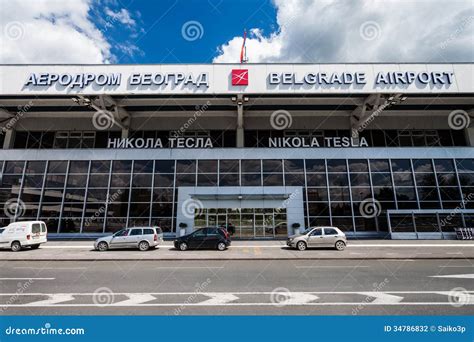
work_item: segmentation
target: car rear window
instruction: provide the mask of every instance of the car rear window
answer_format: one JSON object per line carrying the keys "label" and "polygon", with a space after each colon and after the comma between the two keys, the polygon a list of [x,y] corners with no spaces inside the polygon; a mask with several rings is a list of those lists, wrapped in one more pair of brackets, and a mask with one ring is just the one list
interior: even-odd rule
{"label": "car rear window", "polygon": [[141,229],[132,229],[130,233],[130,236],[142,235],[143,230]]}
{"label": "car rear window", "polygon": [[32,224],[32,234],[39,234],[41,230],[41,228],[40,224],[36,223],[34,224]]}
{"label": "car rear window", "polygon": [[144,229],[144,235],[154,235],[154,230],[152,229]]}
{"label": "car rear window", "polygon": [[46,232],[46,226],[43,222],[41,225],[41,232]]}
{"label": "car rear window", "polygon": [[337,235],[338,233],[335,229],[331,228],[324,228],[325,234],[326,235]]}
{"label": "car rear window", "polygon": [[155,227],[157,235],[158,234],[162,234],[163,233],[161,227]]}

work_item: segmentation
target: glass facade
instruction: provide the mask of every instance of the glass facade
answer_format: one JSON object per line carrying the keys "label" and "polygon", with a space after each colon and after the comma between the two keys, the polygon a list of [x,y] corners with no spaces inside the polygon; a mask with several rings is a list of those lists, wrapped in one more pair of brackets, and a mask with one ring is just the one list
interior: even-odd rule
{"label": "glass facade", "polygon": [[[387,209],[391,212],[391,223],[393,231],[412,231],[415,224],[418,231],[434,231],[441,221],[450,223],[443,225],[443,230],[451,230],[457,226],[474,226],[474,215],[457,212],[453,215],[446,213],[447,209],[474,209],[474,202],[464,200],[474,196],[474,159],[237,159],[205,160],[184,159],[180,160],[131,160],[9,161],[1,162],[0,205],[5,208],[11,201],[22,201],[22,212],[11,215],[5,210],[0,211],[2,225],[14,220],[27,220],[40,219],[46,222],[51,233],[94,233],[113,232],[125,226],[156,224],[161,226],[165,232],[174,233],[176,229],[177,193],[180,186],[256,187],[261,186],[301,186],[304,190],[304,219],[307,226],[334,224],[347,232],[362,233],[373,232],[388,233]],[[380,203],[381,211],[377,217],[366,217],[361,210],[361,203],[371,198]],[[403,210],[430,210],[429,214],[406,215]],[[256,212],[240,214],[238,220],[243,228],[247,216]],[[262,222],[266,222],[265,212],[261,215]],[[235,214],[232,220],[238,222]]]}

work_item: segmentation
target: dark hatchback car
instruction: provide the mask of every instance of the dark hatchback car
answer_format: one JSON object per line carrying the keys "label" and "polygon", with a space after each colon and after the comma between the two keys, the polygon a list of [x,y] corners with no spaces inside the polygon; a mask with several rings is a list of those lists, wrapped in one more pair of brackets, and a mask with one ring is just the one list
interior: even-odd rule
{"label": "dark hatchback car", "polygon": [[174,242],[174,247],[182,251],[189,249],[216,249],[222,251],[226,249],[231,243],[230,237],[228,232],[224,228],[210,227],[206,227],[197,230],[190,234],[177,238]]}

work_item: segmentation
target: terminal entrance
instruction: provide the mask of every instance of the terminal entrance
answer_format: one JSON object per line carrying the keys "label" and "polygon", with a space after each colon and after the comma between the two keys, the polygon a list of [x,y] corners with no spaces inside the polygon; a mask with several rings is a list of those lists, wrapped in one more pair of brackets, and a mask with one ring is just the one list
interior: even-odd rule
{"label": "terminal entrance", "polygon": [[[230,208],[210,209],[206,208],[196,212],[194,227],[199,228],[209,226],[217,226],[234,227],[233,237],[242,238],[283,238],[287,236],[287,216],[285,208],[272,208],[268,209],[250,208]],[[232,227],[227,229],[232,232]]]}

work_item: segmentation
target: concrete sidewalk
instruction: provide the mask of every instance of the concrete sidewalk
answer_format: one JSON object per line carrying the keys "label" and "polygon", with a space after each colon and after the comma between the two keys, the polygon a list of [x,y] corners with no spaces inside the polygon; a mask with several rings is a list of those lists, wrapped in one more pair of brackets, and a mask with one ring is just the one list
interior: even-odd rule
{"label": "concrete sidewalk", "polygon": [[299,251],[287,248],[284,241],[234,241],[231,247],[225,251],[209,250],[190,250],[184,252],[174,249],[171,241],[167,241],[158,248],[143,252],[134,249],[118,250],[110,250],[106,252],[100,252],[93,250],[93,241],[50,241],[36,250],[25,249],[16,253],[6,249],[0,249],[0,258],[4,261],[12,260],[23,261],[90,261],[113,260],[247,260],[277,260],[334,259],[468,259],[474,259],[474,241],[441,240],[350,240],[344,252],[331,249],[309,249],[305,251]]}

